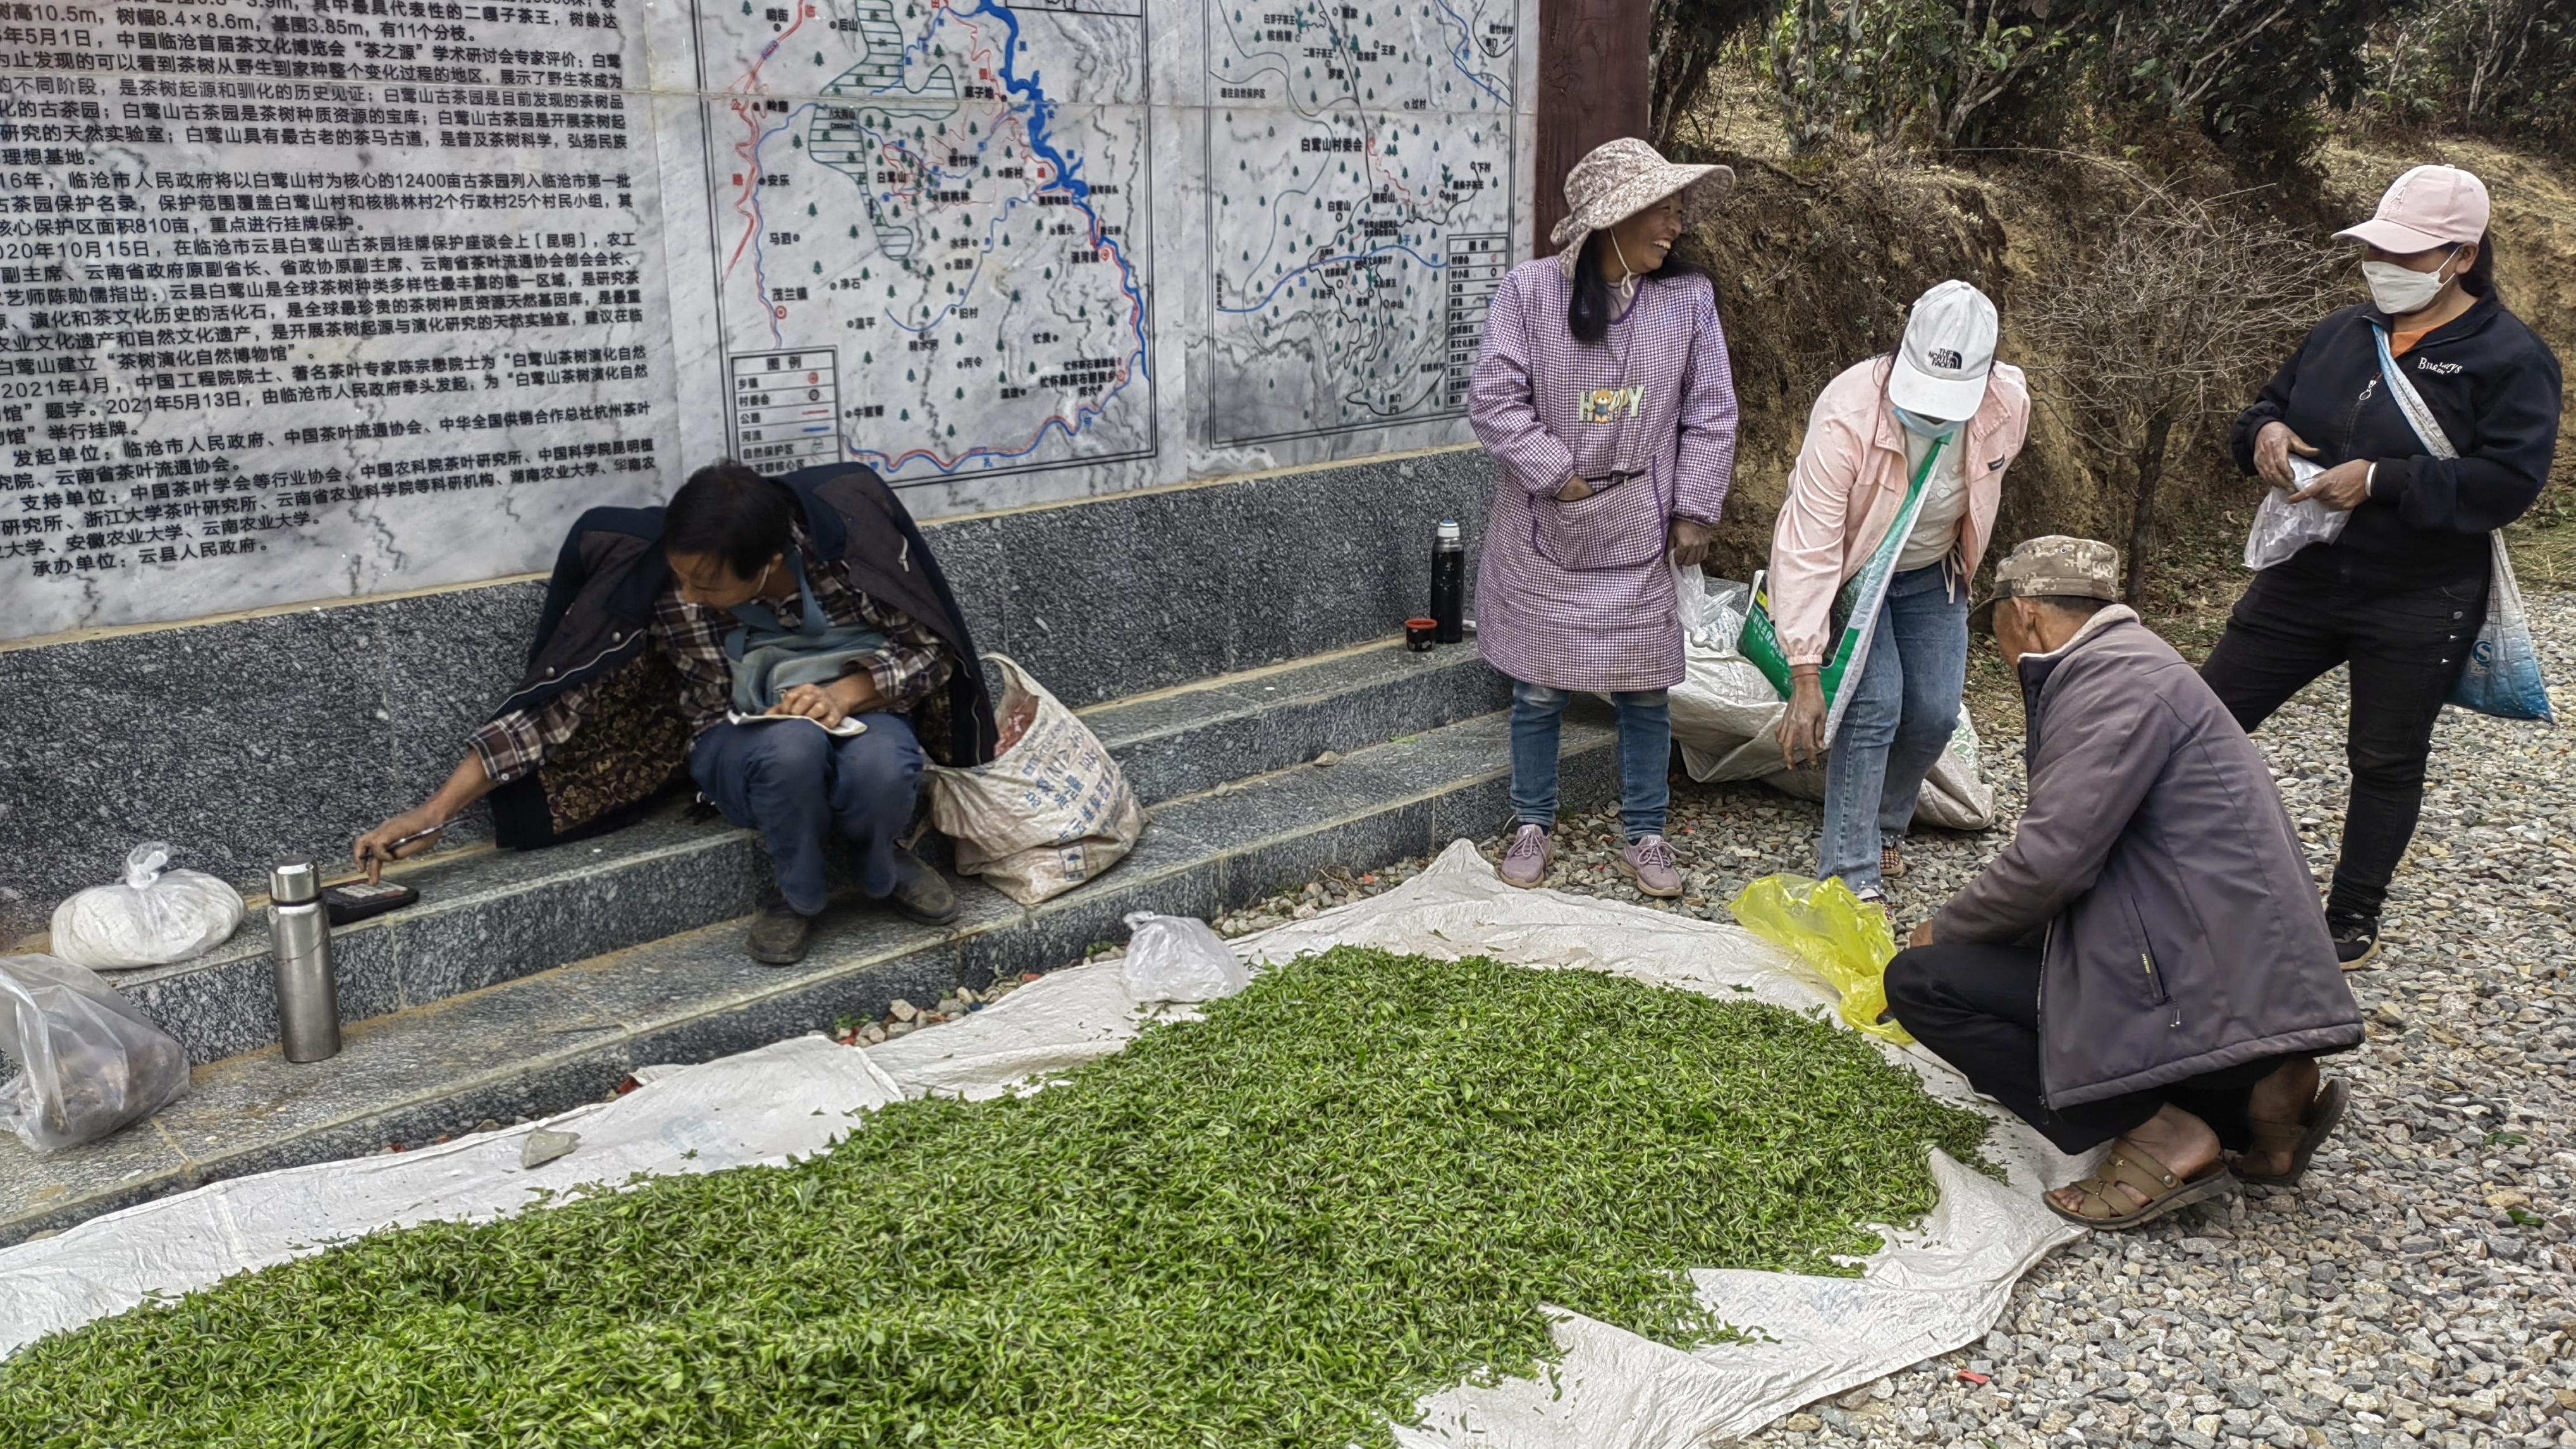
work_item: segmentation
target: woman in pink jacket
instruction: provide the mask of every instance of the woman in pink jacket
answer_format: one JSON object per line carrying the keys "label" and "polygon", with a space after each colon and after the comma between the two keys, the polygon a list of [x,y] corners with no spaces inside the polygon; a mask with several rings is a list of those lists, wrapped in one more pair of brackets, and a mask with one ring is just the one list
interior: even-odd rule
{"label": "woman in pink jacket", "polygon": [[[1963,695],[1969,585],[1991,534],[2005,471],[2024,444],[2030,400],[2021,370],[1993,360],[1999,325],[1992,301],[1964,281],[1936,285],[1914,305],[1897,352],[1855,364],[1830,382],[1816,403],[1775,529],[1768,588],[1770,607],[1793,678],[1792,697],[1778,733],[1785,765],[1822,757],[1827,779],[1817,874],[1840,877],[1863,899],[1883,899],[1883,877],[1902,873],[1894,841],[1909,826],[1922,781],[1951,739]],[[1901,543],[1867,653],[1839,687],[1847,698],[1836,735],[1828,740],[1821,670],[1841,631],[1835,608],[1839,594],[1889,539],[1928,460],[1921,506]]]}
{"label": "woman in pink jacket", "polygon": [[1518,822],[1500,871],[1510,885],[1540,886],[1552,859],[1561,717],[1574,691],[1608,694],[1618,712],[1622,815],[1627,842],[1616,862],[1648,896],[1679,897],[1683,883],[1664,839],[1671,735],[1666,691],[1685,676],[1673,565],[1703,559],[1730,480],[1737,420],[1730,367],[1709,278],[1670,258],[1673,242],[1733,181],[1725,166],[1670,164],[1643,141],[1625,137],[1596,147],[1568,172],[1568,216],[1553,233],[1560,254],[1514,268],[1492,299],[1470,393],[1470,421],[1501,472],[1487,530],[1476,593],[1481,654],[1513,682],[1511,802]]}

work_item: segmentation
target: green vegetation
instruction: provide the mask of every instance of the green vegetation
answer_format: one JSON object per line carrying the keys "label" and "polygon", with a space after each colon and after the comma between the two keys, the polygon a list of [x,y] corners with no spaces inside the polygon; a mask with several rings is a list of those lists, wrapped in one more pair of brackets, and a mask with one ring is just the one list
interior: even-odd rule
{"label": "green vegetation", "polygon": [[982,1103],[919,1102],[879,1111],[831,1153],[787,1168],[664,1179],[481,1227],[435,1226],[384,1234],[36,1345],[0,1367],[0,1441],[37,1444],[1210,1446],[1384,1444],[1419,1395],[1476,1375],[1532,1372],[1552,1354],[1541,1303],[1560,1304],[1677,1345],[1717,1337],[1676,1269],[1707,1264],[1820,1272],[1875,1245],[1861,1224],[1911,1220],[1933,1203],[1926,1148],[1976,1160],[1985,1120],[1934,1102],[1860,1037],[1774,1007],[1646,987],[1586,971],[1547,972],[1345,949],[1272,971],[1196,1024],[1164,1026],[1043,1093]]}

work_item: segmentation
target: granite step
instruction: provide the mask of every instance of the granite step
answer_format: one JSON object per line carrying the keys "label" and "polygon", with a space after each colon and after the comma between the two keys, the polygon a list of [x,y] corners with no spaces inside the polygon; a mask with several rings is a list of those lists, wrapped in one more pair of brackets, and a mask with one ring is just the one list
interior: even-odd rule
{"label": "granite step", "polygon": [[[760,837],[675,801],[646,820],[595,840],[526,853],[473,845],[405,863],[388,873],[423,892],[420,904],[333,933],[343,1021],[359,1022],[500,984],[564,963],[655,940],[751,912],[770,877]],[[1080,710],[1149,805],[1213,788],[1227,779],[1289,767],[1325,751],[1346,752],[1490,712],[1508,702],[1508,685],[1467,648],[1415,654],[1392,642],[1350,648]],[[203,1064],[271,1046],[278,1041],[264,913],[255,908],[233,940],[195,960],[110,977]]]}
{"label": "granite step", "polygon": [[[1508,820],[1508,715],[1499,712],[1352,750],[1330,765],[1298,764],[1164,802],[1135,853],[1095,883],[1026,911],[975,880],[960,881],[961,919],[945,929],[918,926],[861,906],[827,916],[808,961],[790,969],[755,965],[741,951],[742,920],[723,920],[350,1024],[339,1056],[317,1065],[289,1065],[272,1045],[197,1068],[189,1095],[103,1142],[41,1157],[0,1136],[0,1246],[212,1179],[373,1152],[559,1110],[608,1094],[640,1065],[700,1061],[884,1012],[896,997],[927,1003],[949,990],[1072,963],[1095,944],[1125,940],[1124,916],[1139,910],[1207,917],[1250,903],[1329,864],[1361,871],[1498,829]],[[1615,734],[1606,712],[1579,705],[1564,726],[1562,781],[1568,809],[1583,808],[1615,794]],[[649,904],[640,874],[628,904]]]}

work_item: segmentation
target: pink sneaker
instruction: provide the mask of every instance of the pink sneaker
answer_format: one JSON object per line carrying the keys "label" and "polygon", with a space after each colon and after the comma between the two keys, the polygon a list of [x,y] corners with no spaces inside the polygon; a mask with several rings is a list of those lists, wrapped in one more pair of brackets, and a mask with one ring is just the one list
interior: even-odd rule
{"label": "pink sneaker", "polygon": [[1656,898],[1679,898],[1683,893],[1683,885],[1667,843],[1661,835],[1649,835],[1623,849],[1616,858],[1617,867],[1634,879],[1641,893]]}
{"label": "pink sneaker", "polygon": [[1553,850],[1549,830],[1539,825],[1521,825],[1507,846],[1500,870],[1501,877],[1507,884],[1524,889],[1540,887],[1552,862]]}

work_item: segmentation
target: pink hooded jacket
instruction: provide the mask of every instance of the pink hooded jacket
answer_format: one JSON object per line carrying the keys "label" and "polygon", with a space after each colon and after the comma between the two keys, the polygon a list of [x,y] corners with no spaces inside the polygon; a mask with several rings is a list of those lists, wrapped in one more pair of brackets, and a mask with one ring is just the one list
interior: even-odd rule
{"label": "pink hooded jacket", "polygon": [[[1890,359],[1883,356],[1852,365],[1828,384],[1812,408],[1808,427],[1775,528],[1767,586],[1770,610],[1790,664],[1819,664],[1826,655],[1833,602],[1843,583],[1862,568],[1893,525],[1904,503],[1910,479],[1902,430],[1892,415],[1885,391]],[[2022,370],[1997,361],[1978,412],[1967,422],[1960,445],[1969,498],[1959,526],[1964,571],[1973,576],[1993,530],[2004,472],[2023,446],[2031,404]]]}

